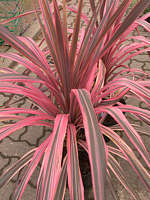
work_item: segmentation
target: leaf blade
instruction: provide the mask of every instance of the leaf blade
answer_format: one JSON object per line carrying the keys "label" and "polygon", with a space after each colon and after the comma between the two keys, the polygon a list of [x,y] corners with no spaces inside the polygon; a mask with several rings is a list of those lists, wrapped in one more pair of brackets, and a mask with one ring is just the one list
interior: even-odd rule
{"label": "leaf blade", "polygon": [[38,185],[38,191],[40,188],[40,194],[39,198],[42,198],[46,200],[50,199],[54,199],[55,191],[56,188],[58,183],[57,180],[59,177],[59,176],[61,169],[62,152],[63,148],[63,144],[66,133],[68,122],[68,115],[62,115],[64,114],[60,115],[57,115],[56,120],[55,118],[54,128],[51,136],[51,140],[46,150],[42,165],[41,170],[41,175],[43,176],[39,176],[39,183],[40,183],[42,180],[42,188],[40,184],[39,184]]}
{"label": "leaf blade", "polygon": [[83,120],[88,147],[89,157],[91,168],[93,186],[94,194],[95,199],[97,200],[101,199],[102,200],[104,199],[104,190],[106,169],[105,150],[102,136],[99,131],[98,122],[96,118],[94,110],[87,91],[85,90],[79,89],[77,89],[72,90],[72,91],[76,97],[80,107],[83,116]]}
{"label": "leaf blade", "polygon": [[78,151],[77,147],[76,134],[76,130],[74,125],[73,124],[69,124],[68,131],[68,137],[67,141],[68,141],[67,147],[68,151],[68,161],[67,168],[68,176],[68,180],[70,195],[71,199],[75,200],[79,199],[84,200],[84,189],[81,174],[79,164]]}

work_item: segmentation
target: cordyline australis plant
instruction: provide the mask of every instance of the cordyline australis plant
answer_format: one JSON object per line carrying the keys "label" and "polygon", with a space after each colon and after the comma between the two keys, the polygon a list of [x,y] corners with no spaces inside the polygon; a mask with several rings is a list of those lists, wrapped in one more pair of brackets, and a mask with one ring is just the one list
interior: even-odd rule
{"label": "cordyline australis plant", "polygon": [[[0,119],[3,121],[13,119],[15,122],[1,127],[0,132],[0,140],[1,140],[18,130],[26,126],[46,126],[52,129],[49,135],[42,144],[25,155],[3,174],[0,180],[1,186],[11,179],[15,174],[25,166],[27,167],[16,189],[14,196],[15,199],[21,199],[23,193],[32,174],[42,159],[42,163],[37,185],[37,199],[64,199],[65,191],[68,184],[70,199],[84,199],[84,188],[79,161],[80,148],[87,152],[89,158],[94,199],[99,200],[105,200],[104,190],[106,179],[110,180],[112,171],[131,196],[134,199],[138,198],[131,188],[127,181],[125,173],[116,158],[116,156],[127,161],[147,190],[150,190],[150,176],[144,167],[145,163],[150,168],[150,156],[143,142],[139,133],[135,128],[127,119],[124,113],[129,113],[148,124],[150,123],[150,111],[133,106],[120,103],[120,99],[127,95],[130,97],[136,97],[141,100],[147,105],[150,105],[150,82],[143,79],[149,75],[137,69],[130,69],[124,62],[139,54],[146,51],[150,51],[150,41],[144,37],[139,35],[135,36],[127,36],[141,25],[145,30],[150,31],[150,25],[144,20],[148,15],[138,18],[150,2],[146,0],[141,0],[125,18],[126,11],[132,0],[123,0],[121,4],[118,0],[109,0],[89,1],[93,13],[91,19],[87,18],[82,11],[84,0],[79,0],[78,9],[67,8],[65,0],[63,2],[63,11],[59,10],[57,1],[53,0],[52,4],[47,0],[39,0],[39,8],[34,10],[39,21],[43,35],[44,40],[47,45],[46,51],[42,51],[38,45],[30,38],[18,37],[11,33],[0,24],[0,37],[18,51],[18,53],[0,53],[1,57],[8,58],[20,64],[36,75],[32,76],[17,73],[15,70],[8,68],[0,68],[0,92],[23,95],[31,100],[36,106],[27,109],[14,107],[1,108],[0,113]],[[129,140],[138,152],[143,160],[141,164],[131,148],[120,136],[117,131],[103,123],[108,114],[115,120],[119,127]],[[66,8],[76,13],[76,17],[74,26],[71,31],[67,26]],[[113,145],[106,143],[103,136],[107,137],[112,141]],[[80,28],[80,23],[82,19],[86,24],[86,28]],[[50,54],[53,63],[49,64],[46,58]],[[129,39],[134,41],[130,44],[125,42]],[[118,198],[112,191],[113,197]],[[63,14],[61,18],[60,12]],[[64,147],[66,150],[64,154]]]}

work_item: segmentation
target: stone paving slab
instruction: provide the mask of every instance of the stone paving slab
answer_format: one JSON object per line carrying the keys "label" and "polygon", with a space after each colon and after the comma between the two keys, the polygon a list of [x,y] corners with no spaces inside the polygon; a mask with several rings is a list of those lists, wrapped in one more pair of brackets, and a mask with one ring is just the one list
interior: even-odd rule
{"label": "stone paving slab", "polygon": [[[13,163],[21,157],[25,153],[29,150],[36,147],[47,137],[50,132],[50,130],[44,127],[27,127],[13,134],[9,137],[0,142],[0,175]],[[146,200],[150,199],[150,193],[147,192],[141,183],[140,183],[132,170],[128,168],[128,164],[122,160],[121,163],[126,171],[128,170],[128,177],[130,181],[132,186],[137,192],[142,200]],[[132,59],[127,63],[132,67],[138,67],[146,72],[150,72],[150,57],[146,54],[142,54],[144,55],[137,56]],[[34,200],[36,191],[36,183],[39,171],[39,167],[33,175],[31,180],[28,185],[22,198],[22,200]],[[13,200],[12,196],[12,192],[14,192],[15,184],[16,179],[17,181],[17,175],[11,182],[0,190],[0,200],[3,196],[3,200]],[[35,39],[38,44],[40,41],[40,28],[36,20],[31,27],[25,33],[26,36],[29,36]],[[128,196],[123,187],[114,179],[114,185],[117,191],[120,200],[127,200]],[[0,94],[0,105],[7,103],[8,99],[9,99],[10,95],[5,94]],[[129,119],[141,126],[145,131],[149,131],[149,127],[144,124],[139,122],[132,118]],[[69,26],[72,27],[74,23],[74,14],[68,11],[69,19]],[[20,107],[28,107],[29,103],[25,98],[17,105]],[[89,8],[88,0],[86,0],[85,3],[84,12],[90,15],[91,12]],[[147,147],[150,147],[150,138],[147,136],[143,136],[143,139]],[[144,108],[145,105],[140,100],[139,102],[132,100],[132,104],[137,105]],[[10,65],[14,65],[17,70],[22,71],[21,66],[13,64],[11,63],[3,63],[5,66],[9,64]],[[77,4],[78,0],[72,0],[69,4]],[[90,190],[87,198],[92,200],[92,195]],[[111,200],[111,196],[107,196],[107,200]],[[66,199],[70,200],[69,199],[66,194]],[[143,34],[147,34],[144,31]],[[18,97],[13,96],[17,99]]]}

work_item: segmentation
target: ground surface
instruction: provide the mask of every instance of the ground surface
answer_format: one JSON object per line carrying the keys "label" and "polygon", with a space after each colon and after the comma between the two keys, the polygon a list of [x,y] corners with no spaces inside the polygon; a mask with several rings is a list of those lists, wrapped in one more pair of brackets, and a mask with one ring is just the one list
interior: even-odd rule
{"label": "ground surface", "polygon": [[[42,127],[29,127],[21,130],[3,140],[0,144],[0,175],[15,161],[19,159],[23,154],[36,147],[46,138],[49,133],[49,129]],[[122,163],[126,171],[128,171],[128,177],[134,189],[139,195],[142,200],[146,200],[150,199],[150,194],[145,190],[143,186],[138,180],[134,173],[128,166],[126,163]],[[131,67],[138,67],[146,72],[150,72],[150,58],[147,54],[143,54],[135,57],[127,63]],[[35,198],[36,187],[36,183],[39,171],[39,167],[33,175],[32,179],[31,179],[23,196],[22,200],[34,200]],[[9,200],[13,199],[12,194],[16,185],[17,177],[15,177],[10,183],[0,190],[0,199]],[[114,184],[119,196],[119,200],[127,200],[128,198],[127,194],[122,187],[114,179]],[[0,105],[6,105],[9,99],[10,95],[8,94],[0,94]],[[142,123],[132,118],[129,120],[142,126],[144,131],[150,131],[149,128]],[[25,98],[16,106],[23,107],[28,107],[29,103]],[[89,0],[85,0],[84,10],[89,16],[90,12],[88,1]],[[38,27],[34,23],[30,28],[25,34],[31,36],[34,31],[34,27]],[[147,136],[143,136],[143,139],[150,151],[150,138]],[[144,102],[139,101],[139,102],[132,100],[131,104],[135,104],[140,107],[145,108]],[[68,14],[70,17],[69,22],[69,26],[73,26],[74,19],[74,15],[71,15],[70,11]],[[1,59],[0,65],[7,66],[8,61]],[[39,41],[38,33],[36,36],[35,38],[38,43]],[[22,68],[18,67],[15,68],[19,71],[22,71]],[[88,197],[92,199],[91,195],[89,190]],[[77,0],[72,0],[75,6]],[[13,98],[18,99],[15,95]],[[146,34],[144,31],[142,34]],[[5,51],[2,48],[1,51]],[[111,200],[110,197],[107,198]]]}

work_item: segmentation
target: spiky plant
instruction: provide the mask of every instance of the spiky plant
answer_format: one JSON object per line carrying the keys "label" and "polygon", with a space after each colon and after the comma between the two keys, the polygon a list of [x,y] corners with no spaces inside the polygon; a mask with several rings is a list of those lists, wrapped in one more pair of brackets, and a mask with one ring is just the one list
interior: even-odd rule
{"label": "spiky plant", "polygon": [[[26,126],[47,126],[52,130],[44,142],[20,159],[4,173],[0,180],[1,186],[13,177],[18,171],[27,166],[27,168],[14,194],[14,199],[21,199],[28,182],[41,159],[43,158],[37,185],[37,199],[51,200],[56,199],[64,199],[66,187],[66,181],[68,184],[70,199],[84,199],[84,187],[80,170],[79,157],[80,151],[77,150],[82,147],[88,154],[90,165],[94,197],[95,200],[104,200],[105,180],[110,177],[110,171],[113,172],[121,183],[129,193],[133,199],[136,199],[136,195],[132,190],[126,179],[125,173],[116,159],[116,156],[127,161],[142,182],[147,190],[150,190],[150,176],[148,172],[144,167],[145,163],[150,168],[150,156],[139,134],[134,127],[127,119],[124,113],[130,113],[135,117],[149,124],[150,122],[150,111],[133,106],[120,104],[120,99],[126,96],[133,96],[143,101],[146,105],[150,106],[150,82],[142,77],[150,75],[136,69],[130,69],[124,62],[143,52],[150,50],[150,41],[142,36],[127,36],[140,25],[150,32],[150,25],[141,18],[138,17],[150,3],[148,0],[141,0],[125,18],[125,13],[132,0],[122,0],[121,5],[119,0],[100,0],[98,1],[90,0],[91,9],[93,13],[89,20],[82,12],[84,0],[79,0],[78,11],[71,10],[77,13],[75,22],[72,32],[67,28],[66,1],[63,1],[63,20],[61,17],[57,1],[53,0],[51,5],[48,0],[39,0],[39,9],[35,9],[47,47],[47,51],[43,52],[40,48],[31,38],[19,37],[10,32],[0,25],[0,37],[18,51],[18,53],[0,53],[1,57],[8,58],[19,63],[37,76],[27,76],[19,73],[9,68],[0,68],[0,92],[23,95],[36,105],[36,110],[32,107],[27,109],[14,107],[1,108],[0,113],[0,118],[2,121],[11,119],[15,120],[13,124],[8,124],[0,128],[0,140],[1,140],[18,130]],[[121,138],[117,131],[103,123],[108,113],[113,118],[143,159],[144,161],[140,162],[128,143]],[[80,28],[80,23],[83,19],[87,25],[85,29]],[[49,64],[46,58],[47,55],[51,56],[53,64]],[[112,141],[113,145],[105,142],[104,135]],[[129,39],[135,40],[133,43],[125,43]],[[63,156],[64,148],[66,149],[66,154]],[[42,20],[39,14],[40,11],[42,15]],[[82,134],[82,138],[78,136]]]}

